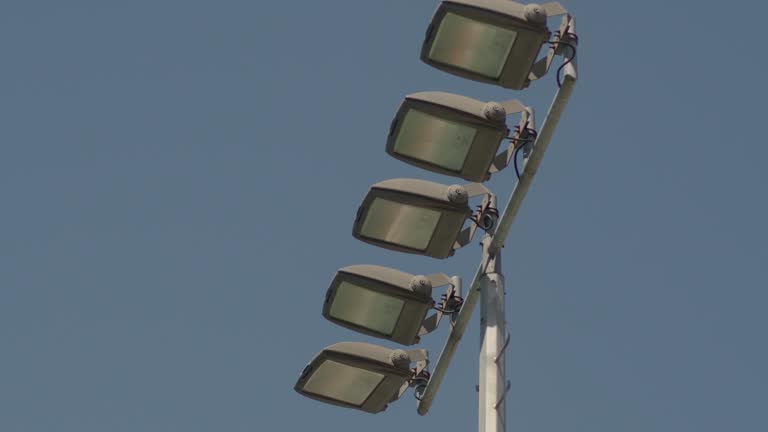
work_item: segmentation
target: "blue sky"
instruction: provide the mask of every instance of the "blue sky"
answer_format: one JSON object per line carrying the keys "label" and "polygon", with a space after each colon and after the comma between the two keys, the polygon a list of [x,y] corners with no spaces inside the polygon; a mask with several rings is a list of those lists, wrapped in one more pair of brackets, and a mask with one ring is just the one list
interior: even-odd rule
{"label": "blue sky", "polygon": [[[480,258],[475,244],[442,261],[382,250],[351,238],[354,213],[370,184],[389,178],[410,177],[455,184],[455,180],[400,163],[384,154],[386,132],[402,96],[419,91],[449,91],[482,100],[520,99],[544,115],[556,88],[553,74],[520,93],[464,80],[427,67],[417,55],[436,0],[285,2],[168,0],[122,2],[5,0],[0,6],[0,425],[3,432],[88,431],[389,431],[411,426],[436,430],[474,430],[477,419],[477,320],[470,326],[429,416],[419,417],[410,394],[377,416],[326,405],[298,396],[291,388],[304,365],[320,348],[339,341],[364,341],[394,346],[332,325],[320,316],[323,295],[337,267],[376,263],[414,273],[444,272],[470,278]],[[766,7],[762,2],[564,2],[578,22],[580,81],[504,249],[509,329],[509,431],[765,431],[768,349],[765,344],[768,246],[764,132],[765,58],[760,53]],[[510,169],[489,185],[505,201],[516,179]],[[436,357],[446,334],[443,328],[422,343]]]}

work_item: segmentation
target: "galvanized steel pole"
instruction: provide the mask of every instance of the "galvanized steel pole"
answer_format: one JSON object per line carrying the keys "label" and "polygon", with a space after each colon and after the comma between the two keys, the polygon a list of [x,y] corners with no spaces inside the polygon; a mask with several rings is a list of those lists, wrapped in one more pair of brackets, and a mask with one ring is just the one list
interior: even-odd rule
{"label": "galvanized steel pole", "polygon": [[479,432],[504,432],[506,423],[505,397],[507,391],[504,352],[509,341],[506,337],[505,302],[504,280],[501,270],[501,254],[499,253],[489,260],[489,265],[481,281],[480,295],[481,299],[481,346],[479,360]]}

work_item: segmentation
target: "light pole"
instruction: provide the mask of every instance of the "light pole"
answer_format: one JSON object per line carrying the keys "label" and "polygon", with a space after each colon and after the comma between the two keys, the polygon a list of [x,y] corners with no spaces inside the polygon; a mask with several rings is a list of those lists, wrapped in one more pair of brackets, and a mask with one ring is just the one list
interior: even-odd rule
{"label": "light pole", "polygon": [[[566,106],[577,79],[577,72],[575,60],[564,67],[564,78],[530,152],[524,160],[521,176],[515,186],[507,204],[500,216],[495,233],[486,235],[482,242],[483,246],[483,257],[470,285],[462,307],[431,375],[431,379],[418,406],[418,414],[425,415],[429,411],[435,396],[455,352],[456,347],[473,312],[474,307],[485,286],[486,298],[499,305],[489,308],[497,313],[496,319],[504,318],[504,296],[503,277],[499,271],[500,253],[512,224],[527,193],[545,153],[561,115]],[[490,428],[486,418],[496,419],[496,425],[503,424],[504,416],[493,412],[504,412],[505,384],[501,386],[494,384],[493,389],[496,397],[487,398],[489,374],[485,368],[493,369],[500,376],[493,381],[506,383],[503,366],[498,368],[486,361],[486,357],[494,356],[498,340],[503,338],[496,334],[500,330],[496,329],[489,334],[486,321],[481,321],[481,333],[484,337],[482,344],[480,380],[480,432],[504,431],[503,427],[499,429]],[[484,283],[490,273],[497,279],[494,283]],[[486,341],[487,337],[493,337],[495,341],[493,347]],[[492,288],[498,295],[491,295],[486,292]],[[502,405],[497,405],[500,400]]]}
{"label": "light pole", "polygon": [[[427,415],[478,301],[481,305],[481,343],[479,359],[479,432],[503,432],[506,428],[506,395],[509,389],[505,366],[505,353],[511,341],[506,331],[504,279],[501,252],[514,220],[536,174],[578,77],[575,59],[577,42],[573,18],[558,2],[525,5],[505,0],[444,0],[437,9],[428,28],[420,56],[424,62],[448,73],[518,91],[546,74],[557,55],[566,58],[557,71],[558,90],[538,133],[533,109],[515,100],[500,103],[480,101],[443,92],[427,92],[410,95],[403,101],[390,127],[386,148],[387,153],[404,162],[430,171],[481,183],[513,163],[518,180],[502,212],[498,213],[496,196],[480,183],[450,186],[419,180],[391,179],[372,186],[359,208],[352,232],[357,239],[387,249],[445,259],[471,241],[477,229],[483,230],[481,262],[463,295],[460,278],[442,275],[414,276],[400,271],[369,265],[340,268],[327,294],[322,314],[332,322],[364,334],[410,345],[436,328],[444,316],[450,316],[450,330],[433,370],[429,373],[427,352],[420,350],[391,350],[370,344],[340,343],[322,350],[305,369],[295,387],[299,393],[324,402],[374,413],[385,410],[388,403],[397,399],[410,387],[415,387],[418,414]],[[508,114],[521,113],[521,119],[510,138],[505,119]],[[553,35],[547,27],[547,17],[563,15],[559,29]],[[432,286],[449,286],[438,303],[431,298]],[[470,209],[469,202],[472,197],[482,197],[476,211]],[[544,58],[536,59],[545,42],[550,47]],[[503,139],[510,139],[511,145],[496,155]],[[518,168],[517,155],[522,151],[523,161]],[[438,311],[427,318],[430,306]]]}

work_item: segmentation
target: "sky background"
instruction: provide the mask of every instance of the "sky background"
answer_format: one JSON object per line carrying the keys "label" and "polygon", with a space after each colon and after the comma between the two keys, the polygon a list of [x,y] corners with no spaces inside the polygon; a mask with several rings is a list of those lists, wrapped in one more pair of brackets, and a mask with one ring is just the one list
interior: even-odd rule
{"label": "sky background", "polygon": [[[472,244],[445,261],[392,252],[355,241],[350,234],[355,212],[370,184],[389,178],[410,177],[455,184],[456,180],[410,167],[385,155],[387,127],[404,95],[419,91],[448,91],[487,101],[518,98],[537,109],[541,121],[556,89],[553,73],[521,93],[467,81],[420,63],[419,45],[438,0],[342,1],[0,1],[0,428],[3,432],[308,431],[476,430],[478,319],[474,317],[428,417],[419,417],[411,394],[374,416],[300,397],[292,388],[303,366],[322,348],[338,341],[362,341],[397,347],[332,325],[321,317],[323,295],[336,269],[353,264],[377,264],[421,274],[440,272],[471,278],[479,260],[479,248]],[[504,258],[509,328],[509,431],[767,431],[768,217],[765,132],[766,60],[758,45],[764,38],[765,2],[648,1],[640,2],[564,1],[578,21],[580,81],[508,240]],[[489,184],[505,203],[516,179],[510,169]],[[444,327],[421,344],[437,358],[445,335]]]}

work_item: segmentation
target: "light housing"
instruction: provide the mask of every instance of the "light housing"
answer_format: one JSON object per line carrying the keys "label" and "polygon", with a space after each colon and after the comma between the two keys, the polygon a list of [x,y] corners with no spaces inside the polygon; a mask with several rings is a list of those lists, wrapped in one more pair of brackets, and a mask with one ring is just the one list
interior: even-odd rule
{"label": "light housing", "polygon": [[[468,205],[468,198],[476,194],[470,192],[471,187],[456,185],[448,186],[428,181],[413,179],[391,179],[372,185],[358,210],[353,228],[353,236],[362,241],[391,250],[429,256],[442,259],[453,255],[456,244],[465,221],[471,216],[472,211]],[[483,187],[477,184],[469,185]]]}
{"label": "light housing", "polygon": [[549,38],[551,34],[547,26],[547,8],[536,4],[522,4],[507,0],[445,0],[438,7],[427,30],[421,53],[421,59],[428,64],[443,71],[472,80],[499,85],[505,88],[520,90],[527,87],[531,79],[530,74],[542,46]]}
{"label": "light housing", "polygon": [[489,178],[489,170],[501,143],[510,133],[505,121],[508,114],[521,111],[524,107],[516,100],[503,103],[491,102],[486,103],[471,98],[444,92],[421,92],[406,96],[399,108],[391,124],[386,147],[386,152],[396,159],[434,172],[462,178],[474,182],[483,182]]}
{"label": "light housing", "polygon": [[[405,345],[413,345],[419,341],[420,336],[434,330],[437,320],[427,321],[426,316],[435,304],[431,294],[434,287],[450,284],[450,279],[442,273],[426,276],[417,276],[391,268],[373,265],[355,265],[342,268],[338,270],[327,291],[322,313],[325,318],[338,325],[364,334],[389,340]],[[446,297],[454,291],[450,290]]]}
{"label": "light housing", "polygon": [[412,353],[401,350],[393,350],[383,347],[366,343],[342,342],[327,347],[317,354],[304,369],[294,388],[299,393],[310,398],[331,404],[360,410],[371,413],[381,412],[387,408],[388,403],[397,399],[414,375],[411,369]]}

